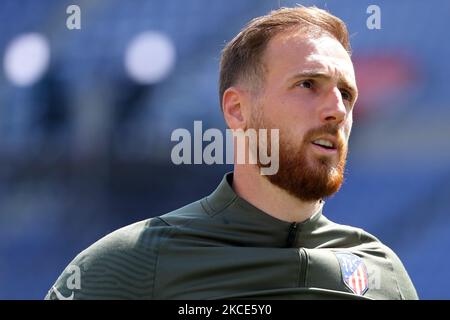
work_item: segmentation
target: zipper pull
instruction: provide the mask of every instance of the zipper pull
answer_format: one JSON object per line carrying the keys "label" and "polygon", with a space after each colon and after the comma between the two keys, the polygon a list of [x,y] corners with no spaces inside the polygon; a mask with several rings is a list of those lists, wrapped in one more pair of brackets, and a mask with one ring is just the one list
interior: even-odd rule
{"label": "zipper pull", "polygon": [[287,240],[287,247],[292,247],[292,246],[295,242],[297,235],[298,223],[296,222],[294,222],[290,225]]}

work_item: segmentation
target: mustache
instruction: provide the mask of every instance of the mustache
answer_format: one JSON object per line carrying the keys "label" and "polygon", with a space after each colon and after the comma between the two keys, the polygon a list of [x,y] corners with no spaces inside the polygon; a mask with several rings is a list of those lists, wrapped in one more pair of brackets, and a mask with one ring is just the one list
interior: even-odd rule
{"label": "mustache", "polygon": [[336,138],[337,144],[337,146],[336,146],[338,150],[342,150],[346,144],[343,133],[340,129],[339,126],[334,124],[329,123],[327,124],[322,126],[318,128],[311,129],[305,134],[303,143],[308,143],[312,141],[312,140],[324,135],[330,135]]}

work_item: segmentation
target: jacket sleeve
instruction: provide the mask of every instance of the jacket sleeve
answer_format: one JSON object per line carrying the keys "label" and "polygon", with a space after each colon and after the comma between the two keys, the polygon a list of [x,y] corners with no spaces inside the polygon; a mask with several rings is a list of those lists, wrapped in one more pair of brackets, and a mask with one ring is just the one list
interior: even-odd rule
{"label": "jacket sleeve", "polygon": [[388,254],[390,258],[392,264],[393,270],[400,294],[402,299],[407,300],[415,300],[419,299],[418,295],[409,275],[400,259],[391,249],[387,248]]}

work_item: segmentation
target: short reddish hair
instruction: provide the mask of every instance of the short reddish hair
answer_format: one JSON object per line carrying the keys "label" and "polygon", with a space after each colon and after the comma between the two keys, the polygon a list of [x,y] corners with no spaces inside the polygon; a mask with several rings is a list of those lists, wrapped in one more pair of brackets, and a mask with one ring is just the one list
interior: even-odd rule
{"label": "short reddish hair", "polygon": [[249,79],[254,84],[262,84],[264,77],[264,69],[262,57],[269,41],[278,33],[296,28],[301,28],[306,34],[316,37],[326,34],[333,37],[338,40],[350,55],[351,50],[347,28],[344,22],[340,19],[324,10],[314,7],[296,7],[294,8],[282,8],[275,10],[264,16],[258,17],[250,21],[225,47],[222,52],[220,67],[219,94],[220,98],[220,103],[222,106],[222,100],[225,90],[234,85],[239,81],[243,79]]}

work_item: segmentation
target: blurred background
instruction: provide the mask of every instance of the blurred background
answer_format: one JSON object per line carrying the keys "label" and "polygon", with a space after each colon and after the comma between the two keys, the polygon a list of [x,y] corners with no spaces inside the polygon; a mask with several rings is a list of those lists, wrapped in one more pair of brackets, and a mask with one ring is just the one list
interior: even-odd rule
{"label": "blurred background", "polygon": [[[193,120],[203,120],[203,128],[225,129],[217,97],[218,66],[221,49],[249,19],[281,6],[312,5],[327,9],[345,21],[350,31],[360,96],[355,110],[346,180],[340,192],[325,202],[324,214],[335,222],[358,226],[377,236],[401,257],[422,299],[450,299],[450,293],[450,135],[450,89],[448,83],[450,71],[450,2],[445,0],[421,1],[369,1],[205,0],[61,1],[2,0],[0,4],[0,172],[0,299],[42,299],[61,272],[76,254],[109,232],[136,221],[165,213],[209,194],[232,167],[225,165],[173,165],[170,159],[170,151],[176,143],[169,139],[175,128],[185,128],[193,132]],[[381,8],[381,29],[369,30],[365,22],[371,14],[365,11],[373,3]],[[81,9],[81,29],[68,29],[66,23],[74,11],[65,12],[72,3]]]}

